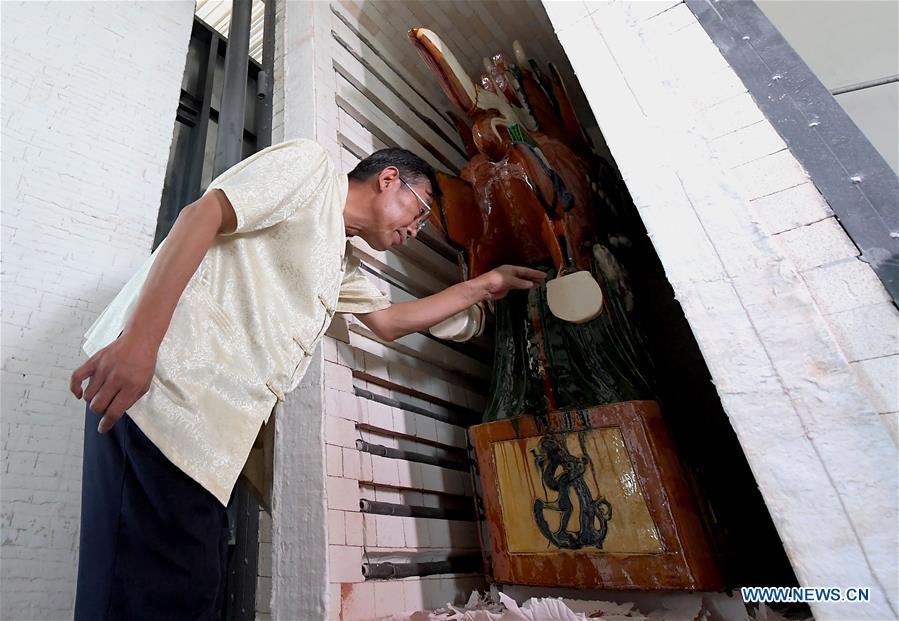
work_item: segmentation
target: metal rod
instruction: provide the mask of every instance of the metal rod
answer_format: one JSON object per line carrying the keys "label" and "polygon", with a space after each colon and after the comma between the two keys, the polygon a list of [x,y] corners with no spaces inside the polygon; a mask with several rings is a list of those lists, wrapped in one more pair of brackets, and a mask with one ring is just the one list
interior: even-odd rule
{"label": "metal rod", "polygon": [[257,75],[259,99],[257,106],[257,147],[261,149],[272,145],[273,75],[274,71],[275,31],[276,25],[275,18],[276,0],[265,0],[264,5],[263,43],[263,70]]}
{"label": "metal rod", "polygon": [[847,93],[892,83],[899,81],[899,74],[886,77],[837,88],[830,91],[833,96]]}
{"label": "metal rod", "polygon": [[448,452],[462,455],[466,455],[466,449],[450,445],[436,441],[379,427],[365,423],[357,423],[355,428],[359,431],[363,431],[410,441],[435,447]]}
{"label": "metal rod", "polygon": [[438,397],[396,383],[359,370],[353,370],[352,374],[354,378],[367,382],[410,396],[435,404],[457,413],[470,420],[480,422],[481,413],[469,408],[459,405]]}
{"label": "metal rod", "polygon": [[217,176],[241,160],[246,100],[251,12],[252,4],[251,0],[233,0],[232,11],[225,62],[225,71],[220,114],[218,121],[218,134],[213,177]]}
{"label": "metal rod", "polygon": [[386,396],[377,394],[354,385],[354,394],[362,398],[431,418],[443,422],[459,426],[465,426],[453,417],[454,416],[431,411],[425,408]]}
{"label": "metal rod", "polygon": [[191,201],[196,200],[201,195],[202,177],[202,171],[209,126],[216,63],[220,40],[217,36],[210,34],[210,39],[206,54],[206,65],[201,69],[202,101],[199,119],[196,126],[193,130],[193,141],[188,162],[188,172],[185,176],[186,186],[186,192],[190,197]]}
{"label": "metal rod", "polygon": [[376,563],[362,563],[362,573],[366,580],[373,579],[389,579],[440,574],[459,573],[479,573],[483,571],[480,555],[465,555],[448,559],[444,561],[397,563],[388,562]]}
{"label": "metal rod", "polygon": [[440,508],[408,505],[361,499],[360,508],[363,513],[394,516],[467,521],[475,521],[475,514],[473,509],[458,509]]}
{"label": "metal rod", "polygon": [[356,446],[357,450],[384,457],[434,465],[440,467],[467,472],[469,471],[469,466],[467,462],[448,458],[441,458],[411,451],[403,450],[370,443],[363,440],[356,440]]}
{"label": "metal rod", "polygon": [[360,486],[369,487],[374,490],[383,489],[393,490],[402,492],[404,491],[417,492],[437,496],[444,498],[451,498],[455,500],[469,499],[471,496],[463,494],[449,492],[433,489],[429,489],[422,486],[408,486],[378,482],[368,479],[359,479]]}

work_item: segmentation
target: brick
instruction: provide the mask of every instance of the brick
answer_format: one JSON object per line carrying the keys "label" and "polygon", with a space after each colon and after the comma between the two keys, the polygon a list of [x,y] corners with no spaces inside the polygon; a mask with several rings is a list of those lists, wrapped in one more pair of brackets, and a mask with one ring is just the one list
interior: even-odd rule
{"label": "brick", "polygon": [[410,611],[417,611],[425,608],[424,590],[422,587],[422,581],[419,577],[414,579],[408,580],[404,583],[405,610]]}
{"label": "brick", "polygon": [[750,205],[753,211],[758,214],[763,225],[768,233],[777,233],[816,222],[832,216],[832,211],[813,183],[807,182],[751,201]]}
{"label": "brick", "polygon": [[372,455],[368,453],[360,453],[361,467],[361,476],[360,480],[373,481],[373,476]]}
{"label": "brick", "polygon": [[828,218],[818,222],[786,231],[775,236],[781,242],[799,271],[803,271],[840,260],[858,256],[859,251],[848,237],[844,229],[836,222],[835,218]]}
{"label": "brick", "polygon": [[328,586],[328,617],[329,621],[341,621],[341,589],[340,585],[329,583]]}
{"label": "brick", "polygon": [[351,370],[336,363],[325,361],[324,368],[325,383],[328,388],[335,389],[339,391],[353,393],[353,382]]}
{"label": "brick", "polygon": [[344,511],[345,522],[346,544],[352,546],[362,546],[364,543],[364,529],[363,514],[358,512]]}
{"label": "brick", "polygon": [[639,2],[629,3],[628,10],[628,16],[631,20],[638,21],[643,21],[653,19],[660,19],[661,15],[671,11],[675,7],[682,4],[684,0],[648,0],[643,2]]}
{"label": "brick", "polygon": [[359,489],[358,482],[354,480],[337,477],[327,476],[327,496],[328,508],[349,511],[357,511],[359,508]]}
{"label": "brick", "polygon": [[349,393],[341,393],[339,399],[342,417],[358,422],[362,422],[367,416],[368,401]]}
{"label": "brick", "polygon": [[783,140],[767,120],[763,120],[737,130],[725,134],[712,140],[710,144],[715,151],[722,166],[726,168],[732,168],[788,148]]}
{"label": "brick", "polygon": [[346,537],[344,512],[337,510],[328,510],[327,522],[328,524],[328,545],[344,545],[346,542]]}
{"label": "brick", "polygon": [[332,445],[326,445],[326,471],[329,476],[343,476],[343,456],[341,447]]}
{"label": "brick", "polygon": [[371,455],[372,471],[372,479],[378,483],[398,485],[398,477],[397,460],[383,457],[376,455]]}
{"label": "brick", "polygon": [[759,123],[768,123],[752,96],[747,93],[739,93],[739,94],[704,110],[700,118],[700,125],[708,139],[713,140]]}
{"label": "brick", "polygon": [[394,516],[377,515],[375,521],[377,532],[377,545],[380,547],[388,547],[401,548],[405,546],[403,526],[403,522],[401,518]]}
{"label": "brick", "polygon": [[732,171],[746,198],[750,200],[769,195],[808,182],[809,178],[790,152],[786,149],[740,166],[736,167]]}
{"label": "brick", "polygon": [[899,355],[888,356],[850,363],[868,387],[877,413],[899,412]]}
{"label": "brick", "polygon": [[400,603],[405,601],[403,581],[379,581],[374,583],[375,589],[374,598],[375,596],[375,615],[380,616],[392,615],[397,612]]}
{"label": "brick", "polygon": [[858,308],[829,315],[826,319],[842,348],[848,360],[853,361],[899,354],[899,313],[893,304],[883,303]]}
{"label": "brick", "polygon": [[338,362],[337,341],[326,335],[322,340],[322,347],[325,360],[336,363]]}
{"label": "brick", "polygon": [[350,479],[355,479],[357,480],[361,478],[361,464],[360,453],[354,448],[342,448],[342,454],[343,476]]}
{"label": "brick", "polygon": [[663,11],[656,13],[648,18],[641,26],[641,32],[657,33],[661,35],[670,34],[679,30],[696,22],[696,18],[685,3],[680,0],[678,2],[664,3],[674,5]]}
{"label": "brick", "polygon": [[325,417],[326,435],[326,443],[338,446],[355,448],[357,440],[359,436],[354,422],[350,420],[330,416]]}
{"label": "brick", "polygon": [[371,619],[374,615],[375,604],[374,595],[374,582],[355,582],[357,583],[345,584],[340,585],[341,601],[341,617],[342,621],[359,621]]}
{"label": "brick", "polygon": [[802,274],[817,304],[826,315],[874,304],[891,302],[882,283],[868,265],[855,258],[809,270]]}
{"label": "brick", "polygon": [[362,582],[363,578],[361,569],[362,561],[362,548],[356,547],[333,545],[328,545],[329,563],[329,582],[334,583],[351,583]]}
{"label": "brick", "polygon": [[355,360],[353,348],[348,344],[340,342],[336,342],[337,356],[336,362],[344,367],[355,368]]}
{"label": "brick", "polygon": [[393,410],[390,406],[380,403],[372,402],[368,404],[368,417],[367,421],[370,425],[387,430],[393,430]]}

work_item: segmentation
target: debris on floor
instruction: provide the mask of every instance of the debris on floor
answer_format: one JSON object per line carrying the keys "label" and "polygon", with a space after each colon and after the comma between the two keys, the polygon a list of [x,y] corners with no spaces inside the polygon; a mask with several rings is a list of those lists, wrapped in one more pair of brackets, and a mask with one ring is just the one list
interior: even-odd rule
{"label": "debris on floor", "polygon": [[[383,621],[577,621],[595,619],[606,621],[793,621],[768,607],[763,603],[756,608],[747,608],[737,595],[732,596],[722,593],[679,594],[664,603],[662,607],[649,612],[641,612],[631,603],[620,603],[547,597],[532,597],[519,606],[515,600],[501,592],[492,589],[490,593],[483,594],[474,590],[464,605],[449,604],[436,610],[397,614],[383,618]],[[801,621],[814,621],[808,615]]]}

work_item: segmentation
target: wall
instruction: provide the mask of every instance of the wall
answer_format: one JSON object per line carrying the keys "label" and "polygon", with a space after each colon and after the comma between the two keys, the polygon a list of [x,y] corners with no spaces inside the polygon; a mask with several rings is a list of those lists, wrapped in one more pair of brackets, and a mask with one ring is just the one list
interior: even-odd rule
{"label": "wall", "polygon": [[871,269],[856,258],[858,254],[816,189],[685,4],[669,0],[649,3],[544,3],[587,96],[705,358],[726,411],[737,434],[800,581],[803,585],[870,586],[874,594],[869,605],[832,604],[812,606],[817,619],[896,619],[896,418],[897,312]]}
{"label": "wall", "polygon": [[68,391],[69,374],[85,359],[80,350],[83,333],[150,251],[167,161],[192,18],[193,3],[8,3],[3,4],[2,38],[3,138],[2,473],[2,590],[0,616],[5,619],[71,619],[76,571],[84,410]]}

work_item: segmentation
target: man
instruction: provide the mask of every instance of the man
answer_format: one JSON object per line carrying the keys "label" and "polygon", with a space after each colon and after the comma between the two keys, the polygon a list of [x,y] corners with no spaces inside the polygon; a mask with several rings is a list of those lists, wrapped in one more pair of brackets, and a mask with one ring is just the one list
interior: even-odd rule
{"label": "man", "polygon": [[256,436],[276,402],[297,385],[334,313],[353,313],[380,338],[390,340],[436,325],[485,300],[502,298],[509,290],[539,286],[543,272],[507,265],[426,298],[394,305],[362,274],[359,261],[351,255],[347,237],[359,236],[376,250],[386,250],[414,237],[427,220],[438,187],[431,166],[406,150],[385,148],[362,161],[348,176],[338,174],[322,147],[308,140],[294,140],[269,147],[233,167],[214,180],[201,198],[183,209],[169,235],[88,331],[84,351],[91,357],[71,375],[71,392],[88,403],[85,433],[81,544],[75,619],[216,619],[223,599],[227,542],[226,505]]}

